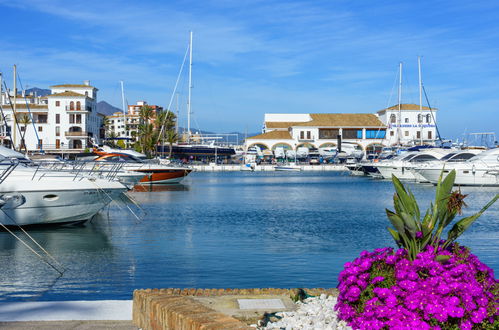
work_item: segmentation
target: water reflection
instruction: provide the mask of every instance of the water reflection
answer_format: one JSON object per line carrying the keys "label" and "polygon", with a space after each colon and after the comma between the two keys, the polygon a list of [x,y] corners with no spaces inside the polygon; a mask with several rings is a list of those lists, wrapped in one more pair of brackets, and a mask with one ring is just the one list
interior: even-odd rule
{"label": "water reflection", "polygon": [[[261,173],[193,173],[185,185],[155,186],[151,192],[148,185],[129,193],[146,212],[139,224],[126,208],[113,204],[97,218],[81,227],[34,229],[29,232],[69,269],[61,278],[6,233],[0,232],[0,300],[27,300],[130,299],[135,288],[179,287],[219,288],[226,287],[335,287],[338,274],[344,263],[353,259],[364,249],[395,245],[385,228],[389,225],[384,209],[393,207],[393,188],[391,182],[349,177],[338,173]],[[471,247],[473,252],[494,269],[499,270],[498,253],[499,203],[489,209],[462,237],[461,242]],[[470,207],[464,210],[466,216],[476,212],[496,194],[498,189],[462,188],[463,193],[468,194],[466,201]],[[411,188],[423,211],[434,198],[434,186],[411,184]]]}
{"label": "water reflection", "polygon": [[159,185],[161,184],[158,184],[154,185],[135,185],[132,191],[135,192],[155,192],[174,191],[188,191],[189,189],[189,185],[179,184],[167,184]]}

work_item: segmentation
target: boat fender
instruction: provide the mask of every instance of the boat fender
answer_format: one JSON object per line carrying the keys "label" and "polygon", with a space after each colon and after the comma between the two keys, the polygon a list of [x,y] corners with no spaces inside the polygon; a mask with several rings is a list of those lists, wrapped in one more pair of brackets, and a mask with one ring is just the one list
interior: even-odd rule
{"label": "boat fender", "polygon": [[476,170],[475,169],[475,165],[472,165],[472,174],[475,175]]}

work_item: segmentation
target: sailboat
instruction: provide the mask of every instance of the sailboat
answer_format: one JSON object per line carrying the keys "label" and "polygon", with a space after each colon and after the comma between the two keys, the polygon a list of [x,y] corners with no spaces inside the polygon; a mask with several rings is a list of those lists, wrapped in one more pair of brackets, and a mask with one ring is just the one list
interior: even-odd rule
{"label": "sailboat", "polygon": [[[172,149],[172,153],[176,158],[189,160],[196,159],[196,157],[205,157],[210,158],[214,156],[215,160],[219,157],[229,157],[237,154],[233,147],[224,146],[220,146],[215,143],[217,137],[203,138],[200,134],[194,137],[191,131],[191,115],[192,79],[192,62],[193,54],[192,50],[193,40],[193,33],[191,30],[190,34],[188,50],[189,56],[189,72],[187,108],[187,119],[186,142],[173,144]],[[158,153],[164,153],[169,152],[169,146],[163,145],[158,146]],[[179,79],[183,68],[183,63],[175,86],[174,93],[175,94]],[[168,108],[169,110],[173,99],[173,94]],[[164,129],[164,125],[162,126],[160,136]]]}

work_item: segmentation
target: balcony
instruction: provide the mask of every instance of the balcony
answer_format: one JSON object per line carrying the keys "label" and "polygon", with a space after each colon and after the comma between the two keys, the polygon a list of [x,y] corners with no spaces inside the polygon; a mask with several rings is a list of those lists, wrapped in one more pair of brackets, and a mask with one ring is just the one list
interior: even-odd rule
{"label": "balcony", "polygon": [[90,106],[84,107],[79,107],[81,108],[75,107],[66,106],[65,109],[66,111],[71,112],[75,112],[82,113],[91,112],[92,110]]}
{"label": "balcony", "polygon": [[84,131],[66,131],[65,134],[66,137],[73,137],[77,138],[88,137],[88,132]]}

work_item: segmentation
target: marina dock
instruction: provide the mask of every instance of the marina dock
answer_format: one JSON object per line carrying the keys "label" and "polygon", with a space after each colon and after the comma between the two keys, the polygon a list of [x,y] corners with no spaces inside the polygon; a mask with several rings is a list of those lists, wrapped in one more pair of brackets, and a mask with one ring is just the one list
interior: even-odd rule
{"label": "marina dock", "polygon": [[[190,166],[196,171],[199,172],[218,172],[241,171],[275,171],[276,164],[255,165],[253,170],[249,169],[243,169],[245,164],[209,164],[205,165],[194,165]],[[349,171],[344,165],[328,164],[324,165],[298,165],[296,166],[300,167],[301,171],[315,171],[319,172],[328,171],[333,171],[337,172],[344,171]]]}

